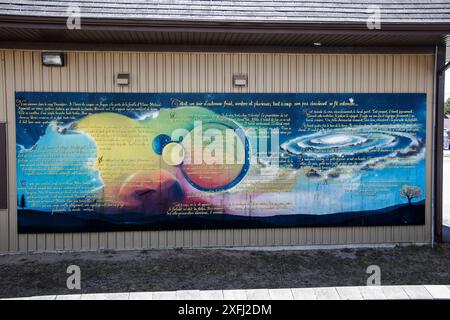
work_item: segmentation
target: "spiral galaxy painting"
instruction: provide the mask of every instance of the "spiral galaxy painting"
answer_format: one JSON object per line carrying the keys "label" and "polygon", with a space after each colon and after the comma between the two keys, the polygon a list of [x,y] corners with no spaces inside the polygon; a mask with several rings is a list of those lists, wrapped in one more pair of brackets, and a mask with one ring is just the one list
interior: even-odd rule
{"label": "spiral galaxy painting", "polygon": [[79,232],[133,230],[158,230],[346,226],[413,225],[423,224],[425,215],[426,94],[417,93],[123,93],[90,93],[16,92],[16,118],[17,204],[19,232]]}

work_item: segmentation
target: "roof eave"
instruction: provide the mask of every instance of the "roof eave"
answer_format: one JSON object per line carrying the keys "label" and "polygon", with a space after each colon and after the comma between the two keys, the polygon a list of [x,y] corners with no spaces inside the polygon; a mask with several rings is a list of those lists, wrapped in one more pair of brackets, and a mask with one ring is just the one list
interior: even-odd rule
{"label": "roof eave", "polygon": [[[241,32],[250,33],[282,33],[286,34],[307,33],[372,34],[377,33],[388,34],[422,34],[443,35],[450,34],[450,22],[435,22],[431,23],[411,22],[397,22],[381,23],[381,29],[368,30],[366,23],[358,22],[341,22],[337,21],[323,22],[301,22],[279,21],[240,21],[218,20],[214,21],[208,20],[178,20],[156,19],[88,18],[81,17],[81,30],[93,30],[148,31],[163,31],[168,32],[175,31],[198,32],[232,32],[237,33]],[[27,28],[50,29],[67,29],[67,17],[61,17],[0,15],[0,27],[7,28]]]}

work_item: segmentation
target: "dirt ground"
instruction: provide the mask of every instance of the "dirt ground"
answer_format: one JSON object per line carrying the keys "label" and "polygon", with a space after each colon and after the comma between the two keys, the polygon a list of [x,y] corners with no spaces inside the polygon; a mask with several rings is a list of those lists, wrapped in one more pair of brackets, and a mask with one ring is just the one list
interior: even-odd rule
{"label": "dirt ground", "polygon": [[273,251],[201,250],[159,250],[114,252],[110,251],[79,253],[62,253],[0,256],[0,297],[12,297],[53,294],[80,293],[66,289],[67,271],[68,265],[78,265],[81,269],[81,293],[173,290],[202,289],[231,289],[307,287],[365,285],[367,277],[366,268],[370,265],[378,265],[381,269],[381,285],[450,284],[450,247],[437,248],[409,246],[405,247],[364,249]]}

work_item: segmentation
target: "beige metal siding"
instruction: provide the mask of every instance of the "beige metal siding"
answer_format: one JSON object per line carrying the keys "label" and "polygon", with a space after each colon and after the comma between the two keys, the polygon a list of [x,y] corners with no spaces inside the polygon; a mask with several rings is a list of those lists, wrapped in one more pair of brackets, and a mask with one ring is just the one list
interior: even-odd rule
{"label": "beige metal siding", "polygon": [[[40,51],[0,50],[0,79],[0,120],[8,121],[10,211],[0,211],[0,252],[31,251],[118,249],[145,248],[290,245],[387,243],[392,242],[429,242],[431,237],[431,184],[430,147],[432,143],[432,118],[433,74],[434,60],[433,55],[383,54],[334,54],[182,53],[68,52],[66,68],[51,68],[41,66]],[[320,228],[252,229],[184,231],[129,232],[44,234],[17,234],[15,136],[14,91],[73,91],[102,92],[423,92],[427,93],[428,118],[427,123],[427,196],[426,225],[419,226]],[[232,73],[248,73],[249,82],[247,87],[232,87]],[[118,86],[114,84],[114,75],[119,72],[131,72],[131,82],[129,86]]]}

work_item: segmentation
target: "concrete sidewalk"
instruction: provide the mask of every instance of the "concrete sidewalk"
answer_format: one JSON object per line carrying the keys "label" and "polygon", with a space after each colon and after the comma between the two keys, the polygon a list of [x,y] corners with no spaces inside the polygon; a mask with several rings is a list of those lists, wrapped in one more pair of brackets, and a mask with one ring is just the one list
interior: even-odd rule
{"label": "concrete sidewalk", "polygon": [[195,290],[173,291],[149,292],[109,293],[95,294],[83,294],[38,296],[19,298],[11,298],[14,300],[382,300],[405,299],[450,299],[450,286],[442,285],[417,285],[415,286],[377,286],[343,287],[301,288],[273,289],[226,290]]}

